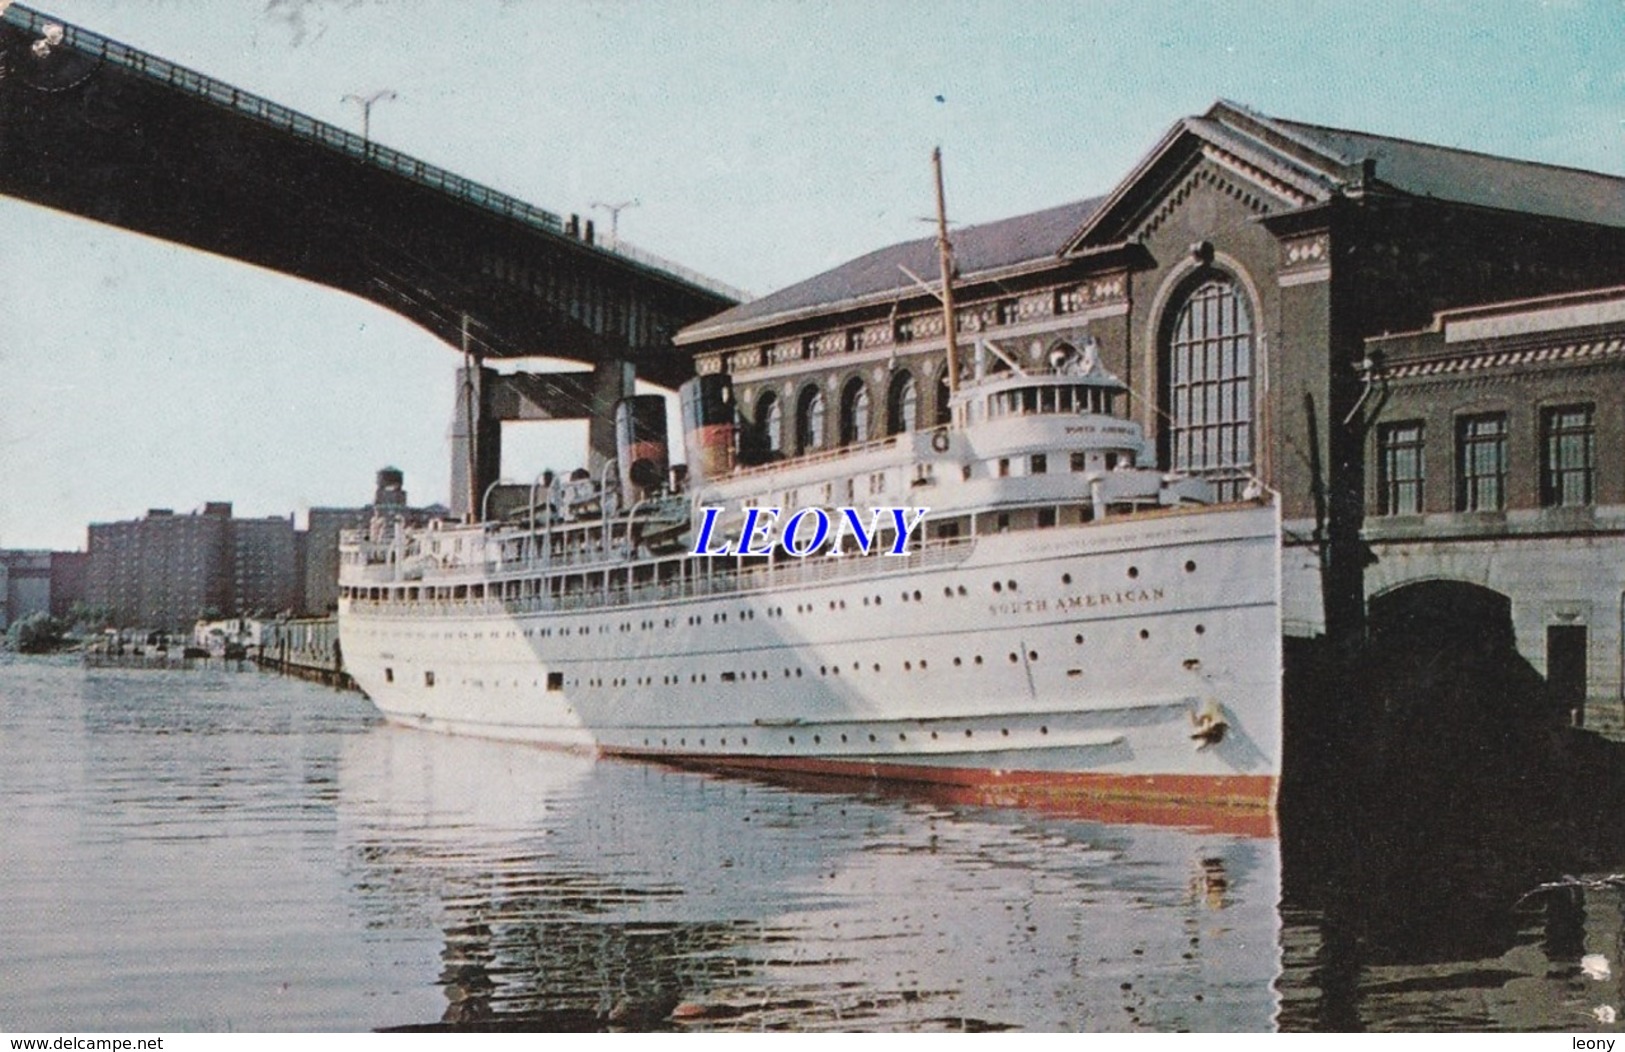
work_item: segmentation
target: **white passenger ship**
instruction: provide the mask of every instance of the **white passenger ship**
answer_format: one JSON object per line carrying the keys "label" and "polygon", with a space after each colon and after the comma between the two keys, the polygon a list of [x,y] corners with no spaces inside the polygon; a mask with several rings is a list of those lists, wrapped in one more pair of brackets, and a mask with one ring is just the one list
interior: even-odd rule
{"label": "white passenger ship", "polygon": [[[678,483],[664,465],[664,402],[644,395],[618,407],[620,462],[593,477],[537,485],[526,507],[504,521],[350,533],[343,546],[339,618],[347,670],[389,719],[422,728],[716,768],[945,783],[1000,801],[1108,800],[1126,817],[1205,823],[1213,813],[1272,815],[1281,757],[1278,507],[1261,485],[1236,502],[1216,503],[1206,481],[1156,471],[1140,425],[1120,415],[1126,390],[1087,347],[1026,370],[979,347],[975,372],[957,387],[949,425],[751,467],[732,465],[733,408],[726,374],[692,379],[682,391],[689,477]],[[746,507],[852,507],[926,510],[903,555],[890,555],[894,531],[863,555],[850,531],[817,555],[693,555],[704,507],[723,507],[715,537],[735,540]]]}

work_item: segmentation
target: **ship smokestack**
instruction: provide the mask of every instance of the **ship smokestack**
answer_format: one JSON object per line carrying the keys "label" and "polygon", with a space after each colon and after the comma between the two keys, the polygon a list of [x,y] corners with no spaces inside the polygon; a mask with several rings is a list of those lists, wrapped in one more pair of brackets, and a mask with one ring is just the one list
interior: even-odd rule
{"label": "ship smokestack", "polygon": [[616,404],[615,428],[619,477],[638,490],[638,497],[647,497],[659,490],[665,482],[669,466],[667,435],[666,399],[661,395],[638,395],[623,399]]}
{"label": "ship smokestack", "polygon": [[730,376],[723,372],[694,377],[679,388],[685,450],[691,485],[728,474],[733,468],[734,454],[735,406]]}

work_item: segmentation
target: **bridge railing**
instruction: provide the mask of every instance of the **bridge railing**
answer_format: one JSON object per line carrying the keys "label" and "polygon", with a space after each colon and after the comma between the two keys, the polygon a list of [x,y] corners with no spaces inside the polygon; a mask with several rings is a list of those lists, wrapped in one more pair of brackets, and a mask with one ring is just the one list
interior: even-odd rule
{"label": "bridge railing", "polygon": [[[560,216],[451,172],[203,74],[16,3],[0,2],[0,20],[42,38],[48,26],[60,26],[63,35],[60,45],[161,82],[300,137],[305,138],[502,215],[561,236],[566,228]],[[742,291],[628,245],[595,245],[591,246],[651,268],[663,270],[695,286],[737,300],[750,298]]]}

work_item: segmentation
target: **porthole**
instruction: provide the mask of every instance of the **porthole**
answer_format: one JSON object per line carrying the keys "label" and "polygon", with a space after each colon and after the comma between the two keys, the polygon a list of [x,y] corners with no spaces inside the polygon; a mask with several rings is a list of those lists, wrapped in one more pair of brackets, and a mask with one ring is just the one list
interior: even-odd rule
{"label": "porthole", "polygon": [[1037,661],[1039,656],[1037,650],[1030,650],[1027,655],[1029,661]]}
{"label": "porthole", "polygon": [[1016,652],[1012,652],[1008,654],[1008,658],[1011,663],[1015,663],[1019,661],[1019,657]]}
{"label": "porthole", "polygon": [[944,593],[945,597],[952,598],[953,594],[953,589],[949,586],[944,586]]}
{"label": "porthole", "polygon": [[1205,626],[1201,624],[1197,624],[1195,627],[1195,633],[1199,635],[1205,634]]}
{"label": "porthole", "polygon": [[971,738],[973,736],[973,732],[970,728],[966,728],[963,735],[967,738]]}
{"label": "porthole", "polygon": [[1081,633],[1074,636],[1074,642],[1078,645],[1082,645],[1083,641],[1083,637]]}
{"label": "porthole", "polygon": [[959,585],[956,590],[958,595],[963,597],[968,594],[965,587],[963,585]]}
{"label": "porthole", "polygon": [[1127,572],[1127,576],[1131,579],[1136,579],[1139,575],[1139,569],[1135,566],[1130,566]]}
{"label": "porthole", "polygon": [[914,601],[921,601],[922,597],[920,592],[917,590],[912,593],[912,597]]}
{"label": "porthole", "polygon": [[872,733],[868,734],[868,740],[872,743],[877,741],[876,736]]}
{"label": "porthole", "polygon": [[1196,562],[1189,560],[1187,560],[1184,565],[1185,572],[1190,573],[1194,572],[1196,569]]}
{"label": "porthole", "polygon": [[840,735],[840,741],[845,744],[848,740],[848,736],[844,733]]}
{"label": "porthole", "polygon": [[881,671],[881,665],[878,663],[873,663],[873,671],[877,672],[877,673]]}
{"label": "porthole", "polygon": [[1014,592],[1018,590],[1017,582],[1013,580],[1009,580],[1006,584],[1007,589],[1012,592]]}
{"label": "porthole", "polygon": [[930,734],[931,740],[938,740],[938,732],[932,731]]}
{"label": "porthole", "polygon": [[815,744],[821,744],[821,736],[815,734],[813,740]]}
{"label": "porthole", "polygon": [[962,659],[957,656],[953,660],[953,665],[956,667],[962,667]]}
{"label": "porthole", "polygon": [[1145,640],[1149,639],[1149,630],[1145,629],[1141,629],[1139,632],[1139,637],[1141,640]]}
{"label": "porthole", "polygon": [[976,655],[974,658],[974,664],[979,666],[983,664],[983,659],[981,655]]}
{"label": "porthole", "polygon": [[912,663],[908,661],[904,661],[903,667],[905,671],[912,671]]}
{"label": "porthole", "polygon": [[1070,573],[1063,573],[1061,579],[1062,585],[1070,585],[1072,582],[1072,577]]}
{"label": "porthole", "polygon": [[1009,737],[1009,732],[1007,728],[1001,728],[1001,736],[1005,737]]}
{"label": "porthole", "polygon": [[791,735],[788,738],[788,743],[792,745],[796,744],[796,740],[795,736]]}
{"label": "porthole", "polygon": [[1000,582],[996,581],[992,583],[992,590],[996,593],[1001,593],[1003,589],[1003,586]]}
{"label": "porthole", "polygon": [[1047,726],[1041,725],[1039,729],[1041,735],[1047,735],[1048,731]]}
{"label": "porthole", "polygon": [[906,733],[900,731],[898,737],[900,741],[906,741],[907,739]]}

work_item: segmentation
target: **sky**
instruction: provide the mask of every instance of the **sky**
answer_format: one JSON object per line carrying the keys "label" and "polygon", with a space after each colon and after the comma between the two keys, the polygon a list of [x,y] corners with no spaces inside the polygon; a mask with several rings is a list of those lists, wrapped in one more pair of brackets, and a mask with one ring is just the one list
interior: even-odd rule
{"label": "sky", "polygon": [[[618,218],[623,240],[761,295],[888,244],[931,234],[931,147],[944,149],[949,218],[958,225],[989,221],[1111,191],[1175,121],[1225,97],[1270,115],[1625,175],[1625,4],[1621,0],[1333,3],[950,0],[734,0],[36,0],[30,6],[357,132],[361,110],[343,96],[395,91],[371,111],[373,139],[558,213],[578,212],[609,228],[606,205],[636,200]],[[347,294],[0,197],[0,547],[80,549],[90,524],[227,499],[240,515],[298,515],[311,506],[366,504],[378,467],[402,467],[413,503],[447,500],[455,353],[401,318]],[[580,424],[509,426],[502,473],[523,480],[582,461]]]}

